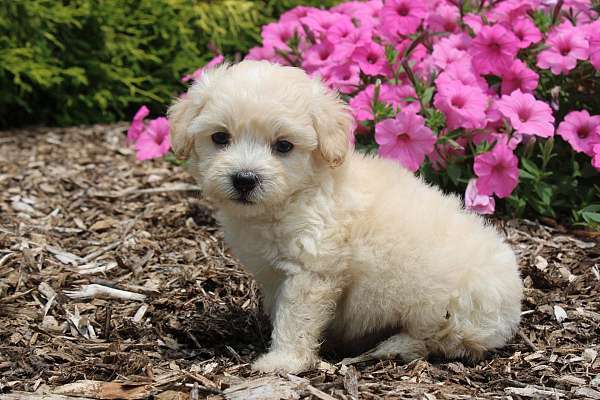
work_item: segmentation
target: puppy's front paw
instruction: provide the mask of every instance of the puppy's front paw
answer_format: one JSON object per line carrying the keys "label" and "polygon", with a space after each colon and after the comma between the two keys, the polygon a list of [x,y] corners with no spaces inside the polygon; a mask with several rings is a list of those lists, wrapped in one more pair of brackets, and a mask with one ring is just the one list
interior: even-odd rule
{"label": "puppy's front paw", "polygon": [[259,357],[252,365],[252,369],[256,371],[265,372],[265,373],[278,371],[290,373],[296,373],[308,370],[314,366],[316,361],[311,358],[302,358],[290,353],[278,351],[272,351]]}

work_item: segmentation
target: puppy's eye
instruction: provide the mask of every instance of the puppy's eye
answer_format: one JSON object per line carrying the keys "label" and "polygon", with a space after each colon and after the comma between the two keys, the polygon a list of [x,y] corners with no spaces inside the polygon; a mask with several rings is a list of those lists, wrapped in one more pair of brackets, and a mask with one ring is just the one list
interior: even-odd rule
{"label": "puppy's eye", "polygon": [[293,149],[294,145],[290,142],[286,140],[279,140],[274,144],[274,148],[277,152],[282,153],[287,153],[291,151]]}
{"label": "puppy's eye", "polygon": [[211,135],[212,140],[216,145],[223,146],[229,144],[231,138],[229,133],[225,132],[217,132]]}

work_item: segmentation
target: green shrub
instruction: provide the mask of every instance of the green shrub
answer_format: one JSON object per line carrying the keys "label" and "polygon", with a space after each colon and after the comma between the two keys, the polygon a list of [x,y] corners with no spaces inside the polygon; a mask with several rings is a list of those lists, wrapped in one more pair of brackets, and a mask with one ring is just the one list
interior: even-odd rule
{"label": "green shrub", "polygon": [[294,0],[274,1],[223,0],[219,1],[179,0],[13,0],[0,2],[0,128],[37,123],[56,125],[108,122],[124,119],[142,104],[147,104],[155,112],[162,112],[170,97],[182,90],[181,76],[194,70],[212,57],[211,47],[230,55],[246,51],[260,41],[260,26],[278,17],[280,13],[299,4],[330,5],[336,1],[304,1]]}

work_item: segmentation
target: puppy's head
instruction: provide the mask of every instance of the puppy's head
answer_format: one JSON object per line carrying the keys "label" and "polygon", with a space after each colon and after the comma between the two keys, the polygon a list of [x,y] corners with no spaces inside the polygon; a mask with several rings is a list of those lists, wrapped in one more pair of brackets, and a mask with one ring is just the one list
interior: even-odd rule
{"label": "puppy's head", "polygon": [[257,215],[277,207],[294,193],[314,183],[317,176],[342,164],[348,151],[348,135],[353,121],[344,104],[318,81],[311,79],[300,69],[276,65],[261,61],[245,61],[232,66],[225,65],[208,71],[189,89],[188,93],[174,103],[168,111],[171,127],[171,145],[180,158],[189,159],[191,172],[199,182],[203,190],[220,208],[243,215]]}

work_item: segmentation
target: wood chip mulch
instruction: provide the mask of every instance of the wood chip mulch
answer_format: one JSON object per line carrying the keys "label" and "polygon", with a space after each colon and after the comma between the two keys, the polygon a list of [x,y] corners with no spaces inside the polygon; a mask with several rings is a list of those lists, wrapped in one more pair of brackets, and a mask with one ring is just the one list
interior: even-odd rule
{"label": "wood chip mulch", "polygon": [[572,236],[563,230],[521,220],[497,222],[520,257],[526,290],[521,331],[508,346],[477,363],[441,360],[418,360],[405,365],[392,361],[363,363],[347,367],[336,364],[341,360],[326,359],[317,370],[303,374],[264,376],[251,372],[249,362],[268,346],[269,323],[259,310],[259,289],[229,253],[209,209],[186,171],[163,160],[136,162],[133,151],[124,145],[125,124],[61,129],[41,128],[0,133],[0,399],[68,399],[85,398],[230,399],[263,398],[364,399],[573,398],[600,399],[600,244],[596,236]]}

